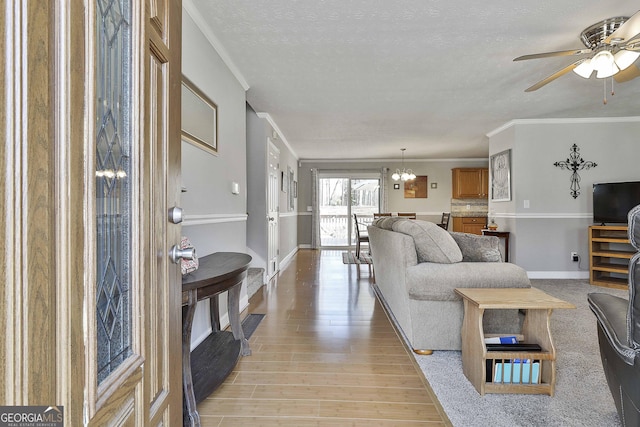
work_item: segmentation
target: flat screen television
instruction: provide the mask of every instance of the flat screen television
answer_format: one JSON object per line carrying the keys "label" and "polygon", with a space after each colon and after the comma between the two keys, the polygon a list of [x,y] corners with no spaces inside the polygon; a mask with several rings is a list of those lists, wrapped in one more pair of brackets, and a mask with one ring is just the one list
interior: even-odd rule
{"label": "flat screen television", "polygon": [[593,185],[593,217],[594,223],[599,223],[603,224],[612,223],[627,223],[627,213],[634,207],[640,204],[640,181],[634,182],[597,183]]}

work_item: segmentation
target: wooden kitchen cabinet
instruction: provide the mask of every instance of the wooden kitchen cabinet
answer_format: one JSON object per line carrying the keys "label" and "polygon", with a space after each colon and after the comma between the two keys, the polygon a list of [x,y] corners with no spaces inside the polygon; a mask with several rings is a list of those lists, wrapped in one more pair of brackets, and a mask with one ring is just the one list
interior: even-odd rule
{"label": "wooden kitchen cabinet", "polygon": [[461,232],[473,234],[482,235],[482,229],[486,228],[487,217],[453,217],[453,231],[457,232]]}
{"label": "wooden kitchen cabinet", "polygon": [[456,199],[475,198],[488,198],[488,177],[489,175],[488,168],[454,168],[452,171],[452,198]]}

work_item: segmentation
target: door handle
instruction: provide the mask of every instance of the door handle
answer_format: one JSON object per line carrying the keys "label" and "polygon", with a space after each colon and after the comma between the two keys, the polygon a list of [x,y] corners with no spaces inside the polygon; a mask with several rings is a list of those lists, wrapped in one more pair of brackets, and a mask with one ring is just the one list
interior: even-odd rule
{"label": "door handle", "polygon": [[194,247],[182,249],[177,246],[178,245],[173,245],[168,254],[170,259],[173,263],[178,264],[181,259],[189,260],[193,260],[196,256],[196,251]]}

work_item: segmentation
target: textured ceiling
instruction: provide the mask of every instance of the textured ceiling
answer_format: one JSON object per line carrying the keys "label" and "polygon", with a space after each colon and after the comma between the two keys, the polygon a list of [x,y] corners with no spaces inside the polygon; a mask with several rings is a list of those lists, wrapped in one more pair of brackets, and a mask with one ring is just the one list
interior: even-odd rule
{"label": "textured ceiling", "polygon": [[575,59],[564,57],[512,62],[513,58],[526,54],[584,47],[578,37],[584,28],[603,19],[616,16],[632,16],[640,6],[635,1],[599,0],[478,1],[388,0],[185,0],[189,12],[219,43],[231,64],[248,84],[247,99],[255,111],[268,113],[300,159],[387,159],[400,157],[400,148],[407,147],[406,158],[475,158],[488,156],[488,133],[513,119],[639,116],[640,78],[615,86],[615,95],[603,106],[603,80],[586,80],[571,72],[535,92],[525,93],[526,88],[571,63]]}

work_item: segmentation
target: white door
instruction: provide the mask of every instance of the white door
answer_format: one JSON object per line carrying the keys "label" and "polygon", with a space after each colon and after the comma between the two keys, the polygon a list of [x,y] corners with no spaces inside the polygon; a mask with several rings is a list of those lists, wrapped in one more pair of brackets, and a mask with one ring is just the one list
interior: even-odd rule
{"label": "white door", "polygon": [[268,141],[269,147],[268,165],[267,212],[268,232],[267,247],[267,281],[276,275],[279,269],[278,261],[279,249],[279,223],[278,219],[279,213],[279,156],[280,152],[269,137]]}

